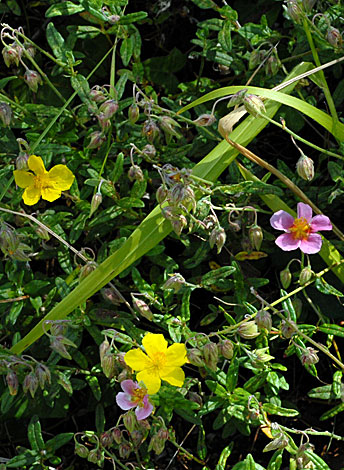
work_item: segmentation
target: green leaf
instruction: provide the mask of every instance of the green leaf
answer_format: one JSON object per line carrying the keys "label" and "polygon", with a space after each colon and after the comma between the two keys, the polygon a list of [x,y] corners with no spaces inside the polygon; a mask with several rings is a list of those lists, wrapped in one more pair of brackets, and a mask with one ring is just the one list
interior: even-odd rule
{"label": "green leaf", "polygon": [[338,326],[340,325],[328,324],[323,324],[318,327],[318,330],[324,333],[329,335],[333,335],[341,337],[344,337],[344,327]]}
{"label": "green leaf", "polygon": [[132,36],[129,36],[123,40],[120,49],[120,55],[124,66],[128,65],[132,56],[134,47],[134,40]]}
{"label": "green leaf", "polygon": [[97,377],[93,376],[86,376],[85,379],[88,384],[90,387],[94,396],[97,401],[100,401],[102,394],[101,388]]}
{"label": "green leaf", "polygon": [[98,434],[104,432],[106,419],[105,418],[105,414],[103,405],[100,403],[98,403],[96,407],[95,419],[96,425],[96,429]]}
{"label": "green leaf", "polygon": [[202,276],[201,283],[202,286],[208,286],[216,283],[219,279],[223,279],[228,277],[229,276],[234,272],[235,272],[236,268],[232,266],[225,266],[220,268],[213,270]]}
{"label": "green leaf", "polygon": [[74,434],[75,433],[69,432],[67,433],[61,433],[49,440],[45,443],[45,448],[48,452],[53,453],[61,447],[66,444],[73,438]]}
{"label": "green leaf", "polygon": [[214,2],[211,0],[192,0],[192,2],[202,9],[213,9],[217,10],[218,8],[218,7],[215,2]]}
{"label": "green leaf", "polygon": [[54,54],[57,59],[64,63],[68,63],[68,61],[65,52],[66,48],[65,43],[63,36],[59,33],[52,22],[47,24],[46,32],[47,40]]}
{"label": "green leaf", "polygon": [[71,15],[84,11],[84,7],[80,5],[77,5],[67,0],[66,2],[58,4],[53,5],[49,7],[45,14],[47,18],[58,16],[67,15]]}
{"label": "green leaf", "polygon": [[271,403],[264,403],[262,407],[264,411],[270,414],[274,414],[274,415],[291,417],[298,416],[299,412],[298,411],[293,409],[285,408],[275,405]]}
{"label": "green leaf", "polygon": [[228,20],[227,19],[224,23],[223,27],[219,33],[218,35],[218,39],[221,45],[225,51],[230,52],[232,49],[231,31],[232,29],[232,22]]}
{"label": "green leaf", "polygon": [[229,367],[228,368],[226,379],[226,386],[228,391],[233,392],[237,384],[238,378],[239,367],[239,363],[238,359],[234,358],[231,362]]}
{"label": "green leaf", "polygon": [[118,23],[123,25],[126,24],[130,24],[134,22],[142,21],[143,19],[147,18],[148,14],[147,12],[141,11],[137,11],[139,12],[131,13],[121,17]]}
{"label": "green leaf", "polygon": [[322,277],[320,278],[316,278],[314,285],[321,293],[329,295],[334,295],[339,297],[343,297],[344,295],[344,294],[329,284]]}
{"label": "green leaf", "polygon": [[39,418],[37,415],[32,416],[32,417],[28,426],[28,438],[32,449],[36,451],[40,451],[44,449],[45,449],[45,444],[42,436],[40,423]]}
{"label": "green leaf", "polygon": [[223,449],[220,455],[219,459],[215,468],[215,470],[225,470],[226,466],[227,460],[231,453],[234,446],[234,442],[231,442],[230,444]]}

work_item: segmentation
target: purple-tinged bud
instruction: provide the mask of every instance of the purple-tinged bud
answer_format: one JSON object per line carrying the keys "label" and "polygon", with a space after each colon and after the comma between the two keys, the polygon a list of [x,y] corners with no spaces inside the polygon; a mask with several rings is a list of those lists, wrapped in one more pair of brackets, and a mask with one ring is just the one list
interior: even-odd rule
{"label": "purple-tinged bud", "polygon": [[100,103],[106,100],[106,96],[104,94],[99,88],[97,85],[96,88],[91,89],[89,93],[89,96],[91,100],[97,103]]}
{"label": "purple-tinged bud", "polygon": [[0,247],[4,254],[12,254],[18,249],[20,242],[19,238],[16,234],[16,233],[10,226],[5,223],[0,225]]}
{"label": "purple-tinged bud", "polygon": [[118,23],[119,19],[120,21],[120,16],[118,15],[112,15],[108,16],[107,20],[109,23],[109,24],[113,25],[117,23]]}
{"label": "purple-tinged bud", "polygon": [[100,113],[96,116],[97,118],[97,119],[102,131],[102,133],[105,133],[110,129],[111,125],[111,120],[105,117],[104,113]]}
{"label": "purple-tinged bud", "polygon": [[91,450],[88,455],[87,458],[88,461],[99,466],[101,466],[102,462],[103,462],[104,458],[103,452],[98,448]]}
{"label": "purple-tinged bud", "polygon": [[298,0],[288,0],[287,3],[287,12],[292,20],[293,20],[297,23],[300,23],[302,19],[302,11],[298,3]]}
{"label": "purple-tinged bud", "polygon": [[302,306],[303,304],[300,298],[298,297],[294,297],[296,298],[292,299],[292,304],[297,318],[299,318],[302,312]]}
{"label": "purple-tinged bud", "polygon": [[191,401],[198,404],[201,407],[203,405],[203,401],[201,396],[198,393],[190,391],[188,395],[190,401]]}
{"label": "purple-tinged bud", "polygon": [[100,437],[100,442],[103,447],[108,447],[112,445],[113,441],[113,435],[109,432],[103,432]]}
{"label": "purple-tinged bud", "polygon": [[65,339],[62,335],[52,337],[50,344],[50,348],[54,351],[61,355],[63,358],[71,360],[72,358],[67,349],[64,343]]}
{"label": "purple-tinged bud", "polygon": [[38,380],[34,373],[29,373],[31,374],[26,375],[23,382],[23,392],[26,393],[29,391],[33,399],[34,397],[38,387]]}
{"label": "purple-tinged bud", "polygon": [[98,208],[102,202],[102,194],[99,192],[97,192],[93,195],[91,203],[90,212],[89,216],[92,216],[93,214]]}
{"label": "purple-tinged bud", "polygon": [[50,236],[48,232],[45,228],[41,226],[37,226],[35,229],[35,231],[39,238],[46,241],[50,240]]}
{"label": "purple-tinged bud", "polygon": [[16,159],[16,169],[19,170],[28,170],[28,166],[27,161],[28,163],[29,154],[28,154],[24,152],[20,152],[18,155],[18,157]]}
{"label": "purple-tinged bud", "polygon": [[204,359],[204,362],[207,367],[213,371],[217,371],[218,353],[218,349],[216,344],[212,342],[209,342],[203,346],[202,351]]}
{"label": "purple-tinged bud", "polygon": [[269,332],[271,331],[272,327],[272,318],[270,313],[264,310],[260,310],[257,314],[255,318],[255,321],[257,325],[259,330],[265,329]]}
{"label": "purple-tinged bud", "polygon": [[93,261],[88,261],[85,265],[81,267],[79,275],[79,279],[80,281],[87,277],[87,276],[97,268],[97,263]]}
{"label": "purple-tinged bud", "polygon": [[157,201],[159,204],[163,203],[166,199],[169,193],[168,189],[163,185],[161,185],[158,189],[156,193],[156,197]]}
{"label": "purple-tinged bud", "polygon": [[213,248],[215,244],[217,248],[217,253],[218,255],[221,251],[226,241],[226,235],[225,230],[221,227],[215,227],[212,231],[209,238],[209,243],[211,248]]}
{"label": "purple-tinged bud", "polygon": [[24,42],[24,48],[27,53],[33,58],[34,57],[36,53],[36,49],[35,48],[32,44],[28,42]]}
{"label": "purple-tinged bud", "polygon": [[174,136],[181,139],[182,135],[174,128],[176,127],[180,127],[179,123],[169,116],[162,116],[159,120],[159,124],[161,128],[167,135]]}
{"label": "purple-tinged bud", "polygon": [[343,42],[342,36],[339,30],[333,27],[329,27],[326,34],[326,38],[329,43],[330,44],[334,47],[336,48],[340,48],[342,46],[342,42]]}
{"label": "purple-tinged bud", "polygon": [[132,165],[129,170],[128,173],[128,177],[130,181],[140,181],[140,182],[144,181],[144,175],[141,168],[137,165]]}
{"label": "purple-tinged bud", "polygon": [[166,206],[162,208],[161,207],[161,211],[163,216],[166,220],[172,221],[174,220],[176,216],[175,209],[173,206]]}
{"label": "purple-tinged bud", "polygon": [[58,320],[57,321],[53,321],[51,324],[51,334],[52,336],[65,335],[68,329],[68,321]]}
{"label": "purple-tinged bud", "polygon": [[17,394],[19,386],[19,382],[16,373],[11,370],[7,373],[6,378],[6,380],[9,390],[11,396],[15,396]]}
{"label": "purple-tinged bud", "polygon": [[172,228],[174,232],[175,232],[177,236],[180,236],[181,233],[184,227],[185,228],[187,225],[187,220],[185,216],[183,215],[177,215],[175,219],[171,221]]}
{"label": "purple-tinged bud", "polygon": [[259,251],[263,240],[263,232],[260,226],[256,225],[253,225],[249,230],[248,236],[253,247],[258,251]]}
{"label": "purple-tinged bud", "polygon": [[135,431],[132,431],[130,436],[134,447],[138,448],[142,442],[144,436],[142,432],[138,430],[133,430]]}
{"label": "purple-tinged bud", "polygon": [[106,358],[107,353],[110,353],[111,348],[110,345],[106,337],[103,342],[100,344],[99,349],[99,353],[101,365],[104,365],[102,364],[103,362],[105,356]]}
{"label": "purple-tinged bud", "polygon": [[75,448],[74,450],[75,454],[82,458],[87,458],[89,454],[89,452],[88,448],[84,445],[77,442],[75,442]]}
{"label": "purple-tinged bud", "polygon": [[251,320],[244,323],[239,326],[237,331],[241,338],[246,339],[253,339],[260,335],[256,322],[252,320]]}
{"label": "purple-tinged bud", "polygon": [[157,434],[154,435],[151,440],[148,448],[149,452],[152,448],[153,449],[156,455],[160,455],[163,452],[165,445],[168,436],[166,438],[166,432],[169,433],[167,431],[162,433],[160,433],[161,429],[160,429]]}
{"label": "purple-tinged bud", "polygon": [[35,71],[30,70],[26,70],[24,74],[24,80],[32,91],[36,93],[38,89],[38,85],[42,85],[43,83],[42,79],[39,73]]}
{"label": "purple-tinged bud", "polygon": [[13,44],[9,46],[5,46],[2,51],[4,61],[7,67],[10,67],[14,63],[17,67],[19,65],[20,53],[19,49],[13,46],[16,46]]}
{"label": "purple-tinged bud", "polygon": [[186,188],[184,184],[182,183],[176,183],[171,190],[170,194],[171,196],[171,200],[176,204],[177,204],[184,201],[186,197]]}
{"label": "purple-tinged bud", "polygon": [[7,127],[10,125],[12,118],[13,115],[11,107],[6,103],[2,102],[0,104],[0,118],[3,124]]}
{"label": "purple-tinged bud", "polygon": [[255,117],[259,116],[264,112],[266,111],[264,104],[261,98],[255,95],[251,94],[246,94],[243,99],[243,103],[246,110],[249,113]]}
{"label": "purple-tinged bud", "polygon": [[175,293],[179,291],[185,283],[186,282],[182,275],[178,273],[173,273],[167,280],[163,285],[162,288],[164,290],[173,290]]}
{"label": "purple-tinged bud", "polygon": [[284,320],[281,321],[281,333],[284,338],[288,339],[292,337],[296,332],[296,324],[292,320],[288,319],[288,322]]}
{"label": "purple-tinged bud", "polygon": [[114,427],[112,430],[112,435],[114,440],[117,444],[121,444],[123,437],[122,432],[119,427]]}
{"label": "purple-tinged bud", "polygon": [[204,367],[205,364],[203,359],[203,355],[201,351],[199,349],[195,348],[190,348],[192,349],[187,350],[187,357],[190,363],[195,366],[198,367]]}
{"label": "purple-tinged bud", "polygon": [[138,423],[138,427],[144,434],[148,434],[148,433],[151,428],[151,426],[148,420],[146,419],[142,420],[139,420]]}
{"label": "purple-tinged bud", "polygon": [[215,121],[216,123],[216,118],[214,114],[201,114],[197,119],[193,121],[194,124],[201,127],[208,126],[212,125]]}
{"label": "purple-tinged bud", "polygon": [[105,119],[111,119],[117,111],[119,107],[118,103],[113,99],[109,99],[102,103],[99,109],[100,112],[103,113]]}
{"label": "purple-tinged bud", "polygon": [[98,131],[94,131],[89,135],[90,141],[86,148],[91,149],[98,148],[106,141],[106,137],[103,133],[103,132]]}
{"label": "purple-tinged bud", "polygon": [[132,379],[132,375],[130,371],[127,370],[129,369],[124,369],[118,374],[117,378],[118,382],[122,382],[123,380]]}
{"label": "purple-tinged bud", "polygon": [[220,354],[225,358],[229,360],[232,359],[234,351],[234,346],[233,342],[227,339],[226,340],[220,341],[217,345],[219,353]]}
{"label": "purple-tinged bud", "polygon": [[316,2],[316,0],[302,0],[302,3],[304,8],[306,12],[310,12],[315,4]]}
{"label": "purple-tinged bud", "polygon": [[231,96],[228,102],[227,107],[231,107],[239,105],[242,103],[245,96],[247,92],[247,89],[243,89]]}
{"label": "purple-tinged bud", "polygon": [[106,287],[108,288],[103,288],[101,291],[102,296],[104,300],[113,304],[114,305],[120,305],[123,301],[114,288],[110,287]]}
{"label": "purple-tinged bud", "polygon": [[116,360],[120,367],[124,369],[129,369],[131,370],[127,364],[126,365],[125,358],[125,353],[121,352],[118,352],[115,357],[116,357]]}
{"label": "purple-tinged bud", "polygon": [[143,148],[141,154],[145,157],[147,161],[152,161],[156,155],[156,148],[151,144],[146,144]]}
{"label": "purple-tinged bud", "polygon": [[103,358],[101,365],[103,371],[105,376],[109,379],[110,379],[115,376],[116,372],[116,363],[114,354],[108,353]]}
{"label": "purple-tinged bud", "polygon": [[132,125],[136,123],[139,118],[140,113],[139,108],[139,106],[135,103],[131,105],[128,110],[128,119],[130,123]]}
{"label": "purple-tinged bud", "polygon": [[48,367],[42,364],[38,364],[35,370],[36,375],[41,389],[44,390],[45,386],[45,383],[51,384],[51,375],[50,371]]}
{"label": "purple-tinged bud", "polygon": [[302,365],[309,365],[316,364],[318,361],[319,363],[319,358],[317,354],[316,354],[318,351],[311,347],[307,347],[306,349],[303,349],[302,353],[300,357],[300,358]]}
{"label": "purple-tinged bud", "polygon": [[135,429],[137,422],[137,420],[135,414],[131,409],[130,411],[129,411],[123,415],[123,423],[125,427],[129,432],[130,433]]}
{"label": "purple-tinged bud", "polygon": [[120,457],[124,460],[128,459],[132,451],[132,446],[128,443],[122,443],[119,445],[119,449],[118,449]]}
{"label": "purple-tinged bud", "polygon": [[276,75],[280,67],[280,62],[276,56],[275,55],[271,55],[266,61],[265,66],[265,72],[267,76],[272,76]]}
{"label": "purple-tinged bud", "polygon": [[150,321],[154,320],[153,319],[153,314],[148,305],[142,300],[138,298],[137,298],[132,294],[131,293],[134,308],[140,315]]}
{"label": "purple-tinged bud", "polygon": [[309,267],[308,266],[304,268],[303,268],[300,274],[299,281],[300,285],[302,286],[304,285],[313,278],[314,274],[313,270]]}
{"label": "purple-tinged bud", "polygon": [[312,159],[303,154],[302,154],[297,162],[296,167],[297,172],[299,176],[303,179],[307,181],[311,181],[314,177],[314,163]]}
{"label": "purple-tinged bud", "polygon": [[292,276],[291,272],[288,267],[286,268],[280,272],[280,280],[282,285],[284,289],[288,289],[290,285],[292,280]]}
{"label": "purple-tinged bud", "polygon": [[160,130],[154,120],[148,119],[143,123],[142,132],[142,133],[146,138],[151,145],[160,135]]}

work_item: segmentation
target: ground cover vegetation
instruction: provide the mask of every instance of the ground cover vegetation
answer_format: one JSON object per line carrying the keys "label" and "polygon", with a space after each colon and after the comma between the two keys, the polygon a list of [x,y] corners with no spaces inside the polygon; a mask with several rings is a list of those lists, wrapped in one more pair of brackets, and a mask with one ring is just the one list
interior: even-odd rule
{"label": "ground cover vegetation", "polygon": [[344,126],[342,111],[344,96],[342,29],[344,9],[341,1],[291,0],[222,1],[218,0],[151,1],[119,0],[4,0],[0,1],[2,54],[0,74],[0,128],[1,142],[0,181],[0,469],[78,470],[82,468],[244,470],[344,469],[343,300],[344,264],[343,260]]}

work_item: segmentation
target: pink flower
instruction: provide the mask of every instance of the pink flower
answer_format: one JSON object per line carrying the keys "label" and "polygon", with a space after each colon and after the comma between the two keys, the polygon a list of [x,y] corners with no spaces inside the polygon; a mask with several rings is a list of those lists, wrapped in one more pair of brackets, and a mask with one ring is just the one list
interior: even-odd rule
{"label": "pink flower", "polygon": [[153,409],[153,405],[150,403],[148,393],[147,395],[147,390],[144,386],[140,386],[138,383],[128,379],[121,382],[121,385],[123,392],[119,392],[116,397],[117,404],[120,408],[124,410],[128,410],[136,407],[135,412],[137,420],[142,420],[148,417],[152,413]]}
{"label": "pink flower", "polygon": [[301,251],[307,254],[313,254],[320,251],[322,244],[322,237],[315,232],[326,230],[332,230],[332,226],[328,217],[323,215],[318,215],[312,218],[312,209],[309,205],[302,203],[297,203],[297,218],[295,218],[288,213],[282,210],[278,211],[271,217],[270,222],[273,228],[286,232],[278,237],[275,242],[283,251],[291,251],[300,248]]}

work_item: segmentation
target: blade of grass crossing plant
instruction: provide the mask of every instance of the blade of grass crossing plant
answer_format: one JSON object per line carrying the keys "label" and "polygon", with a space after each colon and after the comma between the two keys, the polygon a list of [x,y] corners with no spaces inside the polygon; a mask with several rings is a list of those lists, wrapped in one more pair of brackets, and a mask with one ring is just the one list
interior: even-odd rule
{"label": "blade of grass crossing plant", "polygon": [[[329,267],[333,266],[332,270],[340,280],[344,283],[344,269],[343,260],[340,254],[336,249],[329,241],[323,237],[323,242],[322,247],[319,254]],[[276,212],[280,210],[284,210],[294,216],[296,216],[295,210],[294,211],[276,195],[260,195],[260,197],[264,202],[272,211],[272,212]],[[260,180],[242,165],[239,165],[239,170],[246,180]]]}

